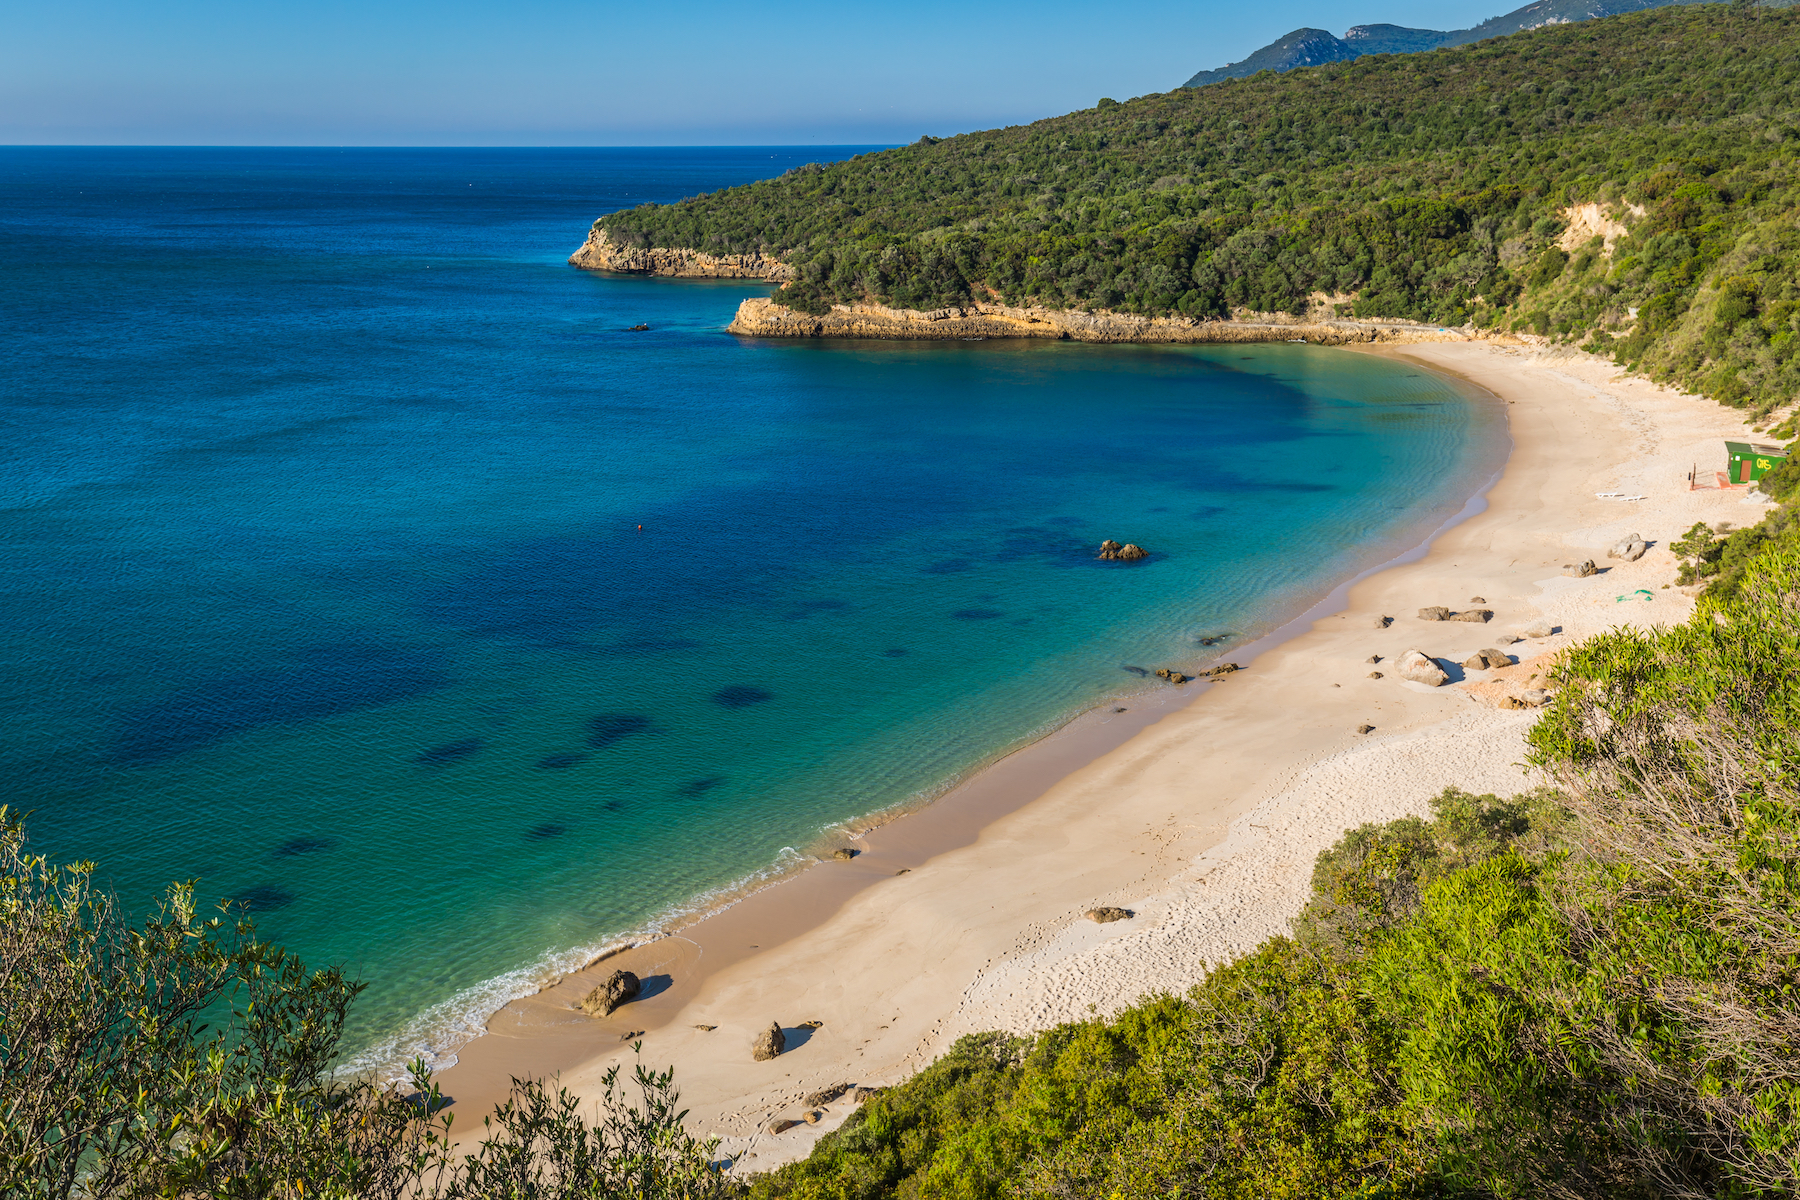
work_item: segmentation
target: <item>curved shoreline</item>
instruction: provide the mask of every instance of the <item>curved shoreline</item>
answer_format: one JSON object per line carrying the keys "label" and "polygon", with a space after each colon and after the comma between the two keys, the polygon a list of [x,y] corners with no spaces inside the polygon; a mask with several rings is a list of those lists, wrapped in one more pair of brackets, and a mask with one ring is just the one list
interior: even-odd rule
{"label": "curved shoreline", "polygon": [[[479,1113],[513,1074],[557,1074],[579,1094],[632,1052],[619,1038],[647,1029],[646,1061],[676,1068],[696,1128],[720,1135],[751,1171],[802,1156],[852,1108],[833,1104],[821,1122],[773,1136],[763,1130],[772,1117],[793,1117],[807,1092],[842,1082],[893,1083],[939,1055],[959,1034],[984,1029],[1030,1030],[1120,1007],[1147,991],[1182,990],[1215,963],[1282,931],[1306,895],[1314,856],[1348,826],[1422,811],[1443,786],[1509,793],[1527,784],[1518,766],[1531,713],[1493,707],[1498,696],[1516,694],[1563,644],[1632,619],[1680,620],[1692,606],[1681,591],[1657,590],[1655,610],[1612,604],[1614,590],[1659,586],[1675,569],[1665,543],[1696,519],[1744,518],[1737,493],[1679,490],[1692,456],[1742,428],[1734,413],[1644,382],[1614,380],[1612,366],[1581,356],[1521,356],[1473,344],[1412,349],[1416,365],[1453,373],[1507,400],[1514,450],[1485,505],[1432,536],[1427,552],[1345,583],[1342,613],[1299,618],[1300,633],[1261,652],[1253,669],[1161,709],[1131,731],[1106,728],[1107,713],[1091,714],[979,775],[960,796],[870,832],[857,859],[815,869],[666,939],[606,962],[663,979],[658,993],[597,1022],[567,1008],[594,979],[575,978],[500,1013],[444,1080],[447,1092]],[[1559,624],[1559,635],[1512,648],[1522,662],[1441,688],[1368,678],[1371,648],[1389,658],[1414,645],[1452,662],[1541,617]],[[1659,545],[1643,558],[1588,579],[1562,577],[1559,566],[1639,529]],[[773,1063],[752,1063],[748,1041],[770,1022],[823,1021]],[[1406,615],[1425,604],[1466,604],[1475,594],[1498,613],[1495,625],[1428,623]],[[1102,927],[1080,919],[1096,903],[1133,908],[1136,918]],[[1623,486],[1652,496],[1638,507],[1593,498]],[[1642,421],[1647,440],[1619,436],[1627,422]]]}
{"label": "curved shoreline", "polygon": [[[644,976],[671,975],[672,985],[632,1005],[631,1032],[654,1032],[672,1024],[708,977],[751,956],[719,949],[721,943],[767,950],[774,942],[753,942],[743,931],[779,924],[782,944],[803,938],[854,897],[892,875],[850,872],[821,853],[773,865],[649,923],[639,935],[624,935],[595,950],[583,965],[508,1003],[487,1019],[485,1033],[458,1046],[442,1078],[478,1113],[502,1099],[511,1076],[557,1074],[588,1053],[593,1022],[571,1011],[606,973],[623,968]],[[1032,803],[1058,781],[1114,751],[1165,717],[1189,707],[1220,684],[1197,678],[1183,688],[1157,687],[1101,699],[969,767],[931,794],[841,822],[842,839],[823,834],[819,843],[881,845],[886,856],[900,851],[920,861],[974,844],[986,828]],[[1373,575],[1424,556],[1443,533],[1485,511],[1485,496],[1499,478],[1513,447],[1504,422],[1504,401],[1456,372],[1426,368],[1463,393],[1472,405],[1493,406],[1499,429],[1470,428],[1474,436],[1500,439],[1485,447],[1491,466],[1472,495],[1446,502],[1396,526],[1380,547],[1323,592],[1307,591],[1278,602],[1273,626],[1225,655],[1248,665],[1303,633],[1313,622],[1343,610],[1351,588]]]}

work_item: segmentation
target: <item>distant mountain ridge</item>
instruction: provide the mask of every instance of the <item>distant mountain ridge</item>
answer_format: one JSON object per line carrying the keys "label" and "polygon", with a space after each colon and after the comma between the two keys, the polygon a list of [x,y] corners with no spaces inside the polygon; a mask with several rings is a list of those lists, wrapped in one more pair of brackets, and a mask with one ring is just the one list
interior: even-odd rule
{"label": "distant mountain ridge", "polygon": [[1407,28],[1389,24],[1358,25],[1349,29],[1341,39],[1322,29],[1304,28],[1295,30],[1242,60],[1213,70],[1199,72],[1182,85],[1191,89],[1227,79],[1249,77],[1265,69],[1282,72],[1299,67],[1354,60],[1362,55],[1412,53],[1466,44],[1553,24],[1571,23],[1677,4],[1699,3],[1703,0],[1538,0],[1531,4],[1468,29],[1449,31]]}

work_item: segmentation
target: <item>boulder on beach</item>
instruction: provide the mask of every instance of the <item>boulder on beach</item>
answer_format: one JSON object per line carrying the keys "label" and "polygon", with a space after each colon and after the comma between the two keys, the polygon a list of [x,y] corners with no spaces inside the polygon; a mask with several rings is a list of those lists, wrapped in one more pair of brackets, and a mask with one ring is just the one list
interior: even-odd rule
{"label": "boulder on beach", "polygon": [[1384,677],[1384,673],[1380,671],[1373,671],[1368,674],[1368,678],[1375,679],[1380,679]]}
{"label": "boulder on beach", "polygon": [[810,1108],[822,1107],[829,1104],[851,1090],[852,1084],[842,1083],[809,1094],[804,1098],[803,1103]]}
{"label": "boulder on beach", "polygon": [[1569,577],[1584,578],[1597,574],[1598,570],[1596,563],[1591,558],[1578,563],[1564,564],[1562,574]]}
{"label": "boulder on beach", "polygon": [[592,990],[580,1003],[581,1010],[593,1016],[600,1017],[610,1016],[618,1007],[636,998],[641,991],[641,981],[634,973],[622,970],[615,970],[597,987]]}
{"label": "boulder on beach", "polygon": [[1549,621],[1539,621],[1527,627],[1521,631],[1524,638],[1546,638],[1551,636],[1556,632],[1556,628]]}
{"label": "boulder on beach", "polygon": [[1416,649],[1412,649],[1405,652],[1399,659],[1396,665],[1402,679],[1435,687],[1444,686],[1449,680],[1448,676],[1431,657]]}
{"label": "boulder on beach", "polygon": [[1647,544],[1640,534],[1633,532],[1617,542],[1606,551],[1606,557],[1632,561],[1641,558],[1648,548]]}
{"label": "boulder on beach", "polygon": [[771,1135],[777,1135],[798,1126],[801,1122],[791,1119],[778,1119],[771,1122],[766,1128]]}
{"label": "boulder on beach", "polygon": [[1497,649],[1484,649],[1478,651],[1462,664],[1466,669],[1485,670],[1512,665],[1512,657]]}
{"label": "boulder on beach", "polygon": [[1365,735],[1373,731],[1375,727],[1369,723],[1364,723],[1357,726],[1355,732],[1361,735]]}
{"label": "boulder on beach", "polygon": [[1451,610],[1443,606],[1430,606],[1418,610],[1418,619],[1428,621],[1448,621],[1451,617]]}
{"label": "boulder on beach", "polygon": [[840,848],[832,851],[832,858],[839,861],[849,861],[855,858],[859,853],[857,850],[849,848]]}
{"label": "boulder on beach", "polygon": [[1378,629],[1385,629],[1391,625],[1394,619],[1392,616],[1382,615],[1375,618],[1374,624],[1374,628]]}
{"label": "boulder on beach", "polygon": [[1173,684],[1182,684],[1189,681],[1189,677],[1178,671],[1167,668],[1156,670],[1155,675]]}
{"label": "boulder on beach", "polygon": [[803,1118],[807,1124],[817,1124],[822,1118],[823,1114],[817,1111],[809,1110],[803,1114]]}
{"label": "boulder on beach", "polygon": [[851,1096],[852,1101],[859,1104],[868,1099],[883,1093],[886,1089],[882,1087],[858,1086],[854,1090]]}
{"label": "boulder on beach", "polygon": [[1470,609],[1453,614],[1449,620],[1470,623],[1485,623],[1491,619],[1493,615],[1492,610],[1484,609]]}
{"label": "boulder on beach", "polygon": [[767,1061],[775,1059],[785,1051],[786,1047],[785,1035],[777,1021],[772,1023],[768,1029],[759,1034],[753,1042],[752,1052],[754,1061]]}
{"label": "boulder on beach", "polygon": [[1475,604],[1482,604],[1486,603],[1485,598],[1481,596],[1471,596],[1468,603]]}
{"label": "boulder on beach", "polygon": [[1234,662],[1228,662],[1214,667],[1208,670],[1201,672],[1201,676],[1205,678],[1217,679],[1245,669]]}
{"label": "boulder on beach", "polygon": [[1134,561],[1149,557],[1149,552],[1136,544],[1128,543],[1122,545],[1115,541],[1108,539],[1101,544],[1098,560]]}
{"label": "boulder on beach", "polygon": [[1130,910],[1122,908],[1109,906],[1101,906],[1087,911],[1084,915],[1089,919],[1097,923],[1109,923],[1132,918],[1135,914]]}
{"label": "boulder on beach", "polygon": [[1508,710],[1517,710],[1532,707],[1518,697],[1510,696],[1502,696],[1496,700],[1495,704],[1497,708]]}
{"label": "boulder on beach", "polygon": [[1365,661],[1369,664],[1376,664],[1383,660],[1381,655],[1370,655]]}
{"label": "boulder on beach", "polygon": [[1538,707],[1548,703],[1551,698],[1551,693],[1545,689],[1528,689],[1521,694],[1521,699],[1527,704],[1533,707]]}

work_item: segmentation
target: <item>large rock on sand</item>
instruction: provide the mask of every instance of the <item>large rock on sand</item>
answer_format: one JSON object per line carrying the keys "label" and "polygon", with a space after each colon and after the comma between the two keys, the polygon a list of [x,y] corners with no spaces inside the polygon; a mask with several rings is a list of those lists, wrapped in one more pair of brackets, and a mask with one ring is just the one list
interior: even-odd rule
{"label": "large rock on sand", "polygon": [[1475,670],[1485,670],[1512,665],[1512,657],[1497,649],[1490,648],[1478,651],[1463,663],[1464,668]]}
{"label": "large rock on sand", "polygon": [[1443,671],[1433,659],[1417,649],[1413,649],[1405,652],[1398,660],[1396,668],[1401,678],[1410,681],[1437,687],[1446,684],[1449,680],[1447,673]]}
{"label": "large rock on sand", "polygon": [[636,998],[641,991],[641,982],[635,974],[629,971],[615,970],[579,1004],[582,1011],[597,1017],[609,1016],[620,1006]]}
{"label": "large rock on sand", "polygon": [[778,1022],[773,1022],[769,1028],[758,1035],[753,1042],[752,1052],[754,1061],[768,1061],[776,1058],[786,1050],[785,1035]]}
{"label": "large rock on sand", "polygon": [[1647,544],[1640,534],[1634,532],[1617,542],[1606,551],[1607,557],[1631,561],[1640,559],[1647,550]]}
{"label": "large rock on sand", "polygon": [[1569,577],[1584,578],[1592,576],[1598,573],[1598,567],[1591,558],[1577,563],[1565,564],[1562,569],[1562,574]]}
{"label": "large rock on sand", "polygon": [[1110,906],[1102,906],[1088,911],[1084,914],[1087,918],[1097,923],[1109,923],[1133,918],[1134,914],[1131,910]]}
{"label": "large rock on sand", "polygon": [[1451,610],[1443,606],[1430,606],[1418,610],[1418,619],[1426,621],[1448,621],[1451,617]]}
{"label": "large rock on sand", "polygon": [[1471,609],[1458,612],[1448,619],[1454,621],[1472,623],[1486,623],[1492,618],[1493,614],[1492,610],[1484,609]]}

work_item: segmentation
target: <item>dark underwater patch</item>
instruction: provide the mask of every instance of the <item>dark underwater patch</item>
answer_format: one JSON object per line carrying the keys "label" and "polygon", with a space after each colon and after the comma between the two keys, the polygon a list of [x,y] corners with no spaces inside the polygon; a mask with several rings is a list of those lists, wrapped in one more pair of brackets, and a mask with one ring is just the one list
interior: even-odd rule
{"label": "dark underwater patch", "polygon": [[970,621],[989,620],[995,619],[1005,616],[1004,612],[998,610],[979,608],[957,610],[950,614],[955,619]]}
{"label": "dark underwater patch", "polygon": [[223,677],[164,695],[116,716],[113,761],[133,765],[160,762],[265,725],[295,724],[405,701],[447,685],[438,655],[401,647],[353,642],[313,647],[292,664]]}
{"label": "dark underwater patch", "polygon": [[687,782],[677,790],[684,796],[697,797],[721,785],[727,781],[725,776],[713,776]]}
{"label": "dark underwater patch", "polygon": [[546,770],[558,770],[570,768],[586,760],[587,755],[577,752],[561,752],[544,757],[535,764],[537,769]]}
{"label": "dark underwater patch", "polygon": [[773,694],[763,689],[745,685],[732,685],[712,694],[714,702],[728,708],[741,708],[765,702],[773,698]]}
{"label": "dark underwater patch", "polygon": [[430,748],[417,755],[414,761],[420,765],[439,766],[479,753],[484,743],[478,738],[468,738],[462,740]]}
{"label": "dark underwater patch", "polygon": [[802,620],[822,612],[846,610],[850,607],[848,603],[837,598],[800,602],[793,611],[787,614],[786,620]]}
{"label": "dark underwater patch", "polygon": [[633,735],[644,732],[650,725],[649,718],[636,714],[601,714],[588,721],[589,730],[588,745],[597,748],[604,748]]}
{"label": "dark underwater patch", "polygon": [[906,648],[890,648],[882,652],[885,657],[896,658],[908,656],[909,652]]}
{"label": "dark underwater patch", "polygon": [[294,895],[280,887],[265,884],[252,887],[234,897],[232,903],[247,913],[272,911],[288,907],[296,901]]}
{"label": "dark underwater patch", "polygon": [[277,847],[271,852],[271,856],[278,858],[328,852],[335,849],[338,844],[336,838],[312,836],[299,836],[288,840]]}
{"label": "dark underwater patch", "polygon": [[923,568],[924,573],[928,574],[943,575],[965,572],[973,568],[974,564],[972,560],[967,558],[952,558],[938,561]]}
{"label": "dark underwater patch", "polygon": [[547,840],[559,837],[567,832],[567,826],[557,823],[543,823],[533,827],[525,832],[525,837],[535,840]]}

